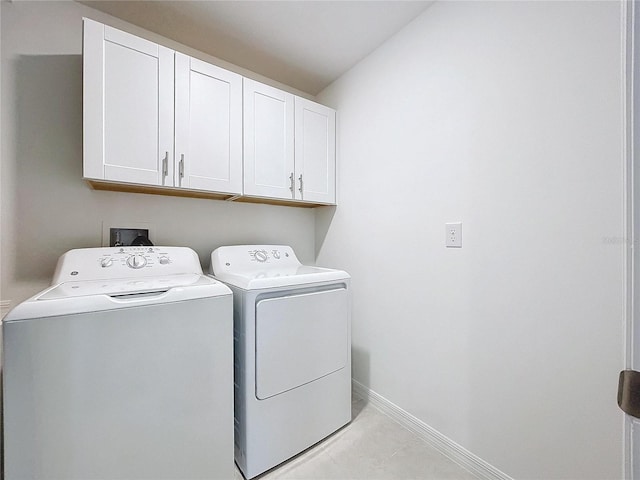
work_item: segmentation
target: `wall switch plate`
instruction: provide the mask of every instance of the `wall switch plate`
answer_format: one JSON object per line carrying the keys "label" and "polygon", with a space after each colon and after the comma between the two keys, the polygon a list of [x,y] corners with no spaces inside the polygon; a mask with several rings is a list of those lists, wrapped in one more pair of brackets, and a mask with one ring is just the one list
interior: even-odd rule
{"label": "wall switch plate", "polygon": [[462,248],[462,225],[461,221],[456,223],[445,223],[445,246],[448,248]]}

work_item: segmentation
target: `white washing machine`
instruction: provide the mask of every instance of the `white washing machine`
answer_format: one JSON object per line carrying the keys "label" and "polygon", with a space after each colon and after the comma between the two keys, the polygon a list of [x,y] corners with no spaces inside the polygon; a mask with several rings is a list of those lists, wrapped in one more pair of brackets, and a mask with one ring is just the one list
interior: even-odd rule
{"label": "white washing machine", "polygon": [[228,480],[233,478],[232,293],[226,286],[203,274],[197,255],[191,249],[176,247],[115,247],[71,250],[60,258],[51,287],[17,306],[3,321],[4,469],[5,480],[44,479],[86,480],[91,479],[213,479]]}
{"label": "white washing machine", "polygon": [[351,418],[350,286],[350,276],[343,271],[301,265],[291,247],[284,246],[259,245],[220,247],[211,253],[211,271],[215,277],[229,286],[234,294],[235,460],[245,477],[252,478],[310,447],[349,422]]}

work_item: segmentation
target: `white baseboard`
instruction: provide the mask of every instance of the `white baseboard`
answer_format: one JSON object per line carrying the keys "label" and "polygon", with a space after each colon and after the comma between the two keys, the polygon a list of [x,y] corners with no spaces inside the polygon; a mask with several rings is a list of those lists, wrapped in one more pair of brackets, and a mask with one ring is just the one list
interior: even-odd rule
{"label": "white baseboard", "polygon": [[484,480],[513,480],[512,478],[467,450],[430,426],[357,381],[352,380],[353,391],[355,395],[365,400],[400,424],[420,437],[428,444],[457,464]]}

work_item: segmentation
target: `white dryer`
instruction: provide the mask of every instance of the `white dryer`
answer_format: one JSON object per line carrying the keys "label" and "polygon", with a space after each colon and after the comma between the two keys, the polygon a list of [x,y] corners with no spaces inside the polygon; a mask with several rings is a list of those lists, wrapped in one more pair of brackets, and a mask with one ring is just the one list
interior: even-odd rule
{"label": "white dryer", "polygon": [[60,258],[51,287],[17,306],[3,319],[4,471],[5,480],[46,479],[84,480],[89,479],[233,479],[232,294],[226,286],[203,274],[197,255],[191,249],[175,247],[118,247],[71,250]]}
{"label": "white dryer", "polygon": [[235,460],[245,477],[252,478],[270,469],[318,442],[351,421],[350,282],[350,276],[343,271],[301,265],[290,246],[257,245],[220,247],[211,253],[211,273],[231,288],[234,294]]}

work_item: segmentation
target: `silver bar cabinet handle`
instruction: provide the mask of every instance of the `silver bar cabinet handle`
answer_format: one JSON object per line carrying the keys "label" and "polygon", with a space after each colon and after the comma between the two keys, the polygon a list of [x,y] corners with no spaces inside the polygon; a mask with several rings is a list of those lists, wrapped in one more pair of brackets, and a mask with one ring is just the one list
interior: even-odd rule
{"label": "silver bar cabinet handle", "polygon": [[181,154],[181,158],[179,164],[179,176],[181,179],[184,178],[184,154]]}
{"label": "silver bar cabinet handle", "polygon": [[299,179],[300,185],[299,189],[298,189],[301,195],[303,194],[303,178],[302,174],[300,174]]}
{"label": "silver bar cabinet handle", "polygon": [[163,177],[166,177],[168,174],[168,151],[165,152],[165,157],[163,158],[162,165],[162,173]]}
{"label": "silver bar cabinet handle", "polygon": [[289,177],[290,183],[290,188],[289,186],[292,195],[293,197],[294,191],[294,174],[292,171]]}

